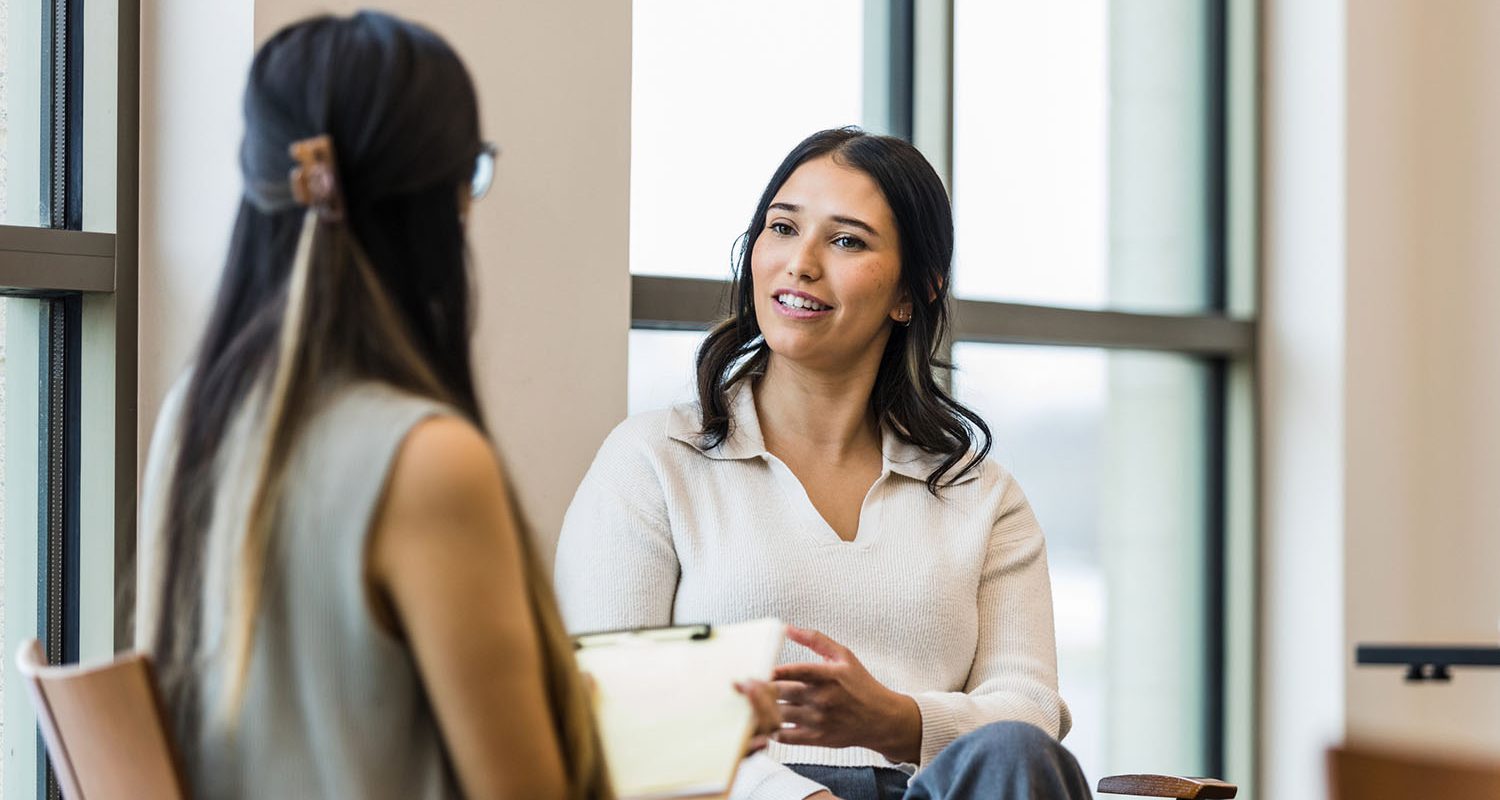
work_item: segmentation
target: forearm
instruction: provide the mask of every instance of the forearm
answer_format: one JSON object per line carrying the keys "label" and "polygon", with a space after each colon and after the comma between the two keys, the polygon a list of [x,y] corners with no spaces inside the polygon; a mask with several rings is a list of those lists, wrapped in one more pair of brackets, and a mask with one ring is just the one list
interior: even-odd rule
{"label": "forearm", "polygon": [[1059,740],[1071,725],[1068,709],[1055,690],[1038,682],[1006,681],[1010,686],[1005,688],[991,687],[973,693],[959,692],[931,692],[917,693],[913,697],[921,711],[921,737],[917,759],[912,759],[912,763],[927,764],[950,743],[959,737],[990,723],[1004,721],[1020,721],[1036,726],[1054,738]]}
{"label": "forearm", "polygon": [[923,734],[922,716],[919,704],[912,696],[893,692],[890,704],[890,714],[884,726],[872,731],[871,740],[862,745],[877,752],[893,763],[919,763]]}

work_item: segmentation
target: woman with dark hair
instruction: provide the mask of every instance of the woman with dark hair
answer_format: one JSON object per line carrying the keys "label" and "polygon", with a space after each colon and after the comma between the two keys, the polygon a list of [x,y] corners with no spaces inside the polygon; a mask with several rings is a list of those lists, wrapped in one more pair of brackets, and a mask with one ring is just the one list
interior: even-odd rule
{"label": "woman with dark hair", "polygon": [[[384,14],[365,12],[349,18],[320,17],[289,26],[270,39],[254,57],[244,101],[243,197],[213,313],[189,373],[169,394],[156,425],[142,496],[138,640],[155,662],[193,796],[209,798],[611,798],[587,697],[556,604],[486,432],[470,366],[471,320],[464,220],[469,204],[489,187],[494,149],[481,142],[475,89],[459,57],[432,32]],[[766,729],[777,723],[769,688],[762,685],[757,704]]]}
{"label": "woman with dark hair", "polygon": [[606,440],[566,516],[557,556],[556,585],[569,628],[580,630],[780,617],[793,625],[777,676],[785,725],[766,754],[743,768],[735,796],[753,798],[1087,797],[1087,787],[1074,759],[1057,743],[1071,723],[1058,692],[1050,588],[1042,533],[1018,485],[988,454],[991,435],[981,419],[949,395],[936,378],[947,317],[954,233],[950,205],[939,177],[916,149],[902,140],[842,129],[819,132],[800,143],[779,166],[760,198],[739,254],[730,316],[712,329],[697,353],[698,402],[630,418]]}

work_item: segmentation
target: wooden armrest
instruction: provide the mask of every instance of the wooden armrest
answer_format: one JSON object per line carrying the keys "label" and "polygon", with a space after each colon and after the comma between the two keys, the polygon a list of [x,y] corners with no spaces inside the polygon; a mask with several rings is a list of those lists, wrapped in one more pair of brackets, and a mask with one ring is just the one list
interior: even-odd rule
{"label": "wooden armrest", "polygon": [[1237,785],[1210,778],[1191,778],[1146,774],[1107,776],[1098,782],[1098,793],[1193,800],[1216,798],[1234,798],[1237,794]]}

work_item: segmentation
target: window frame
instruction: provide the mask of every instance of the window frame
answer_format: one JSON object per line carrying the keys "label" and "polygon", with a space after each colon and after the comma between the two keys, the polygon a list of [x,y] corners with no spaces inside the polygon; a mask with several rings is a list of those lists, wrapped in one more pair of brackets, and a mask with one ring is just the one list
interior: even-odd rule
{"label": "window frame", "polygon": [[[954,298],[951,341],[1003,344],[1052,345],[1176,353],[1193,357],[1208,368],[1208,414],[1205,420],[1206,555],[1203,563],[1207,608],[1203,759],[1212,775],[1230,775],[1249,791],[1259,767],[1256,663],[1259,657],[1259,453],[1255,377],[1258,372],[1259,238],[1260,3],[1203,0],[1207,13],[1208,82],[1207,113],[1208,250],[1202,262],[1209,279],[1208,305],[1198,313],[1163,314]],[[951,191],[953,178],[953,0],[866,0],[866,129],[907,138],[926,154]],[[705,331],[728,310],[729,282],[720,280],[631,274],[631,330]]]}
{"label": "window frame", "polygon": [[[84,4],[76,0],[44,0],[41,15],[42,88],[40,173],[43,227],[0,225],[0,295],[39,300],[37,444],[32,453],[10,441],[12,477],[35,482],[36,508],[7,508],[8,519],[35,514],[37,627],[50,663],[100,660],[132,645],[136,519],[138,326],[139,0],[114,0],[114,41],[91,48],[84,40]],[[39,798],[58,797],[40,739],[15,733],[36,726],[29,702],[6,702],[7,791],[21,792],[34,782]],[[114,175],[98,182],[114,211],[114,233],[84,231],[85,128],[93,137],[113,137]],[[115,81],[113,122],[84,120],[84,61],[92,51],[113,56]],[[8,693],[25,694],[18,675],[6,657]],[[7,566],[13,579],[31,566]],[[7,537],[26,531],[7,524]],[[8,635],[24,631],[19,619]]]}

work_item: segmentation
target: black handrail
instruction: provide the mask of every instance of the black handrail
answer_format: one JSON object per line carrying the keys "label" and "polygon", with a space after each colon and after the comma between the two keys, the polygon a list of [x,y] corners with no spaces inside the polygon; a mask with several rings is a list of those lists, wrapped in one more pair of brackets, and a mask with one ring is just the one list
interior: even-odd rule
{"label": "black handrail", "polygon": [[1482,645],[1416,645],[1362,644],[1356,646],[1356,664],[1362,666],[1401,665],[1407,667],[1406,680],[1410,682],[1436,681],[1445,682],[1451,680],[1451,669],[1455,667],[1500,667],[1500,646]]}

